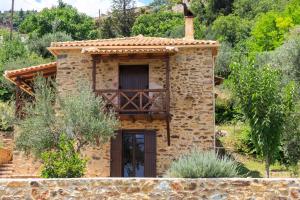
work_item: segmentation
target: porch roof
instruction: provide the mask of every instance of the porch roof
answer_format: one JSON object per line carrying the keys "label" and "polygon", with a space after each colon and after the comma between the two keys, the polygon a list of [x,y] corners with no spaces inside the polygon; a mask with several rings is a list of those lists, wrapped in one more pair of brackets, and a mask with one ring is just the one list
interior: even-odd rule
{"label": "porch roof", "polygon": [[[57,64],[56,62],[52,62],[50,63],[42,64],[40,65],[27,67],[15,70],[9,70],[5,71],[4,76],[5,78],[17,86],[25,92],[31,95],[33,95],[32,82],[33,78],[38,74],[40,73],[41,74],[45,77],[54,77],[56,76],[57,68]],[[214,76],[214,81],[215,85],[217,85],[221,84],[223,79],[220,77]]]}
{"label": "porch roof", "polygon": [[41,74],[45,77],[54,77],[56,76],[57,66],[56,62],[52,62],[50,63],[42,64],[40,65],[27,67],[15,70],[8,70],[4,72],[4,77],[11,82],[27,93],[31,95],[33,95],[32,82],[33,78],[38,74],[40,73]]}
{"label": "porch roof", "polygon": [[178,48],[188,47],[192,47],[197,48],[197,47],[206,48],[213,48],[213,54],[216,54],[219,44],[217,41],[209,40],[200,40],[181,38],[171,38],[149,37],[145,37],[141,35],[137,35],[139,36],[129,37],[108,39],[88,40],[78,41],[56,42],[52,42],[50,47],[47,49],[54,55],[58,55],[61,50],[70,50],[75,49],[80,50],[84,53],[99,54],[109,54],[132,53],[165,53],[176,52]]}

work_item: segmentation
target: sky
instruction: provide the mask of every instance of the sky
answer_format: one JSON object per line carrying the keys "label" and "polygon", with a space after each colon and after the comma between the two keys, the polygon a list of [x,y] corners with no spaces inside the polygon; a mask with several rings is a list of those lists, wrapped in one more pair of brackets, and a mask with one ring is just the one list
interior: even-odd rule
{"label": "sky", "polygon": [[[85,13],[90,16],[94,17],[98,16],[98,11],[100,8],[101,12],[101,13],[105,13],[110,10],[112,0],[63,0],[64,2],[69,4],[75,7],[81,12]],[[15,0],[15,10],[20,10],[21,8],[24,10],[37,10],[39,11],[47,7],[52,7],[53,5],[57,5],[57,0]],[[0,11],[6,11],[11,9],[11,0],[0,0]],[[152,0],[135,0],[136,4],[136,6],[140,6],[147,5]]]}

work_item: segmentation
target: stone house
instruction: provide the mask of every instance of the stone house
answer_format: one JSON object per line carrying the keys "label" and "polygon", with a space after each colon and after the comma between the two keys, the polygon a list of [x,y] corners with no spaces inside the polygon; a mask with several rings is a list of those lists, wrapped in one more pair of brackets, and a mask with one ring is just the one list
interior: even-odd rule
{"label": "stone house", "polygon": [[[53,76],[57,83],[59,93],[65,94],[76,89],[79,83],[89,83],[96,94],[104,98],[108,106],[114,108],[121,122],[121,126],[115,139],[112,139],[110,143],[100,147],[88,146],[82,153],[89,158],[86,176],[91,177],[97,176],[102,177],[110,176],[129,177],[149,177],[162,176],[174,159],[194,148],[203,149],[214,149],[214,60],[219,45],[217,41],[197,40],[193,38],[193,17],[185,17],[185,38],[176,39],[138,36],[125,38],[62,42],[53,42],[48,50],[57,58],[56,62],[5,72],[5,77],[18,86],[17,93],[24,91],[32,96],[31,80],[39,71],[46,77]],[[39,163],[32,158],[25,158],[21,152],[15,152],[13,161],[14,165],[14,176],[37,176],[39,172]]]}

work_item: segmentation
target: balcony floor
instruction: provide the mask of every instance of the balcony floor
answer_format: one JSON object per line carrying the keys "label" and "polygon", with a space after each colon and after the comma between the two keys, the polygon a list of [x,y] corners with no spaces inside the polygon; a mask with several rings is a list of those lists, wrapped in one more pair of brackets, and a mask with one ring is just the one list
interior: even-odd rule
{"label": "balcony floor", "polygon": [[167,118],[167,114],[165,113],[154,113],[156,114],[150,113],[145,113],[135,114],[137,113],[132,114],[128,114],[120,113],[122,114],[118,114],[118,115],[121,121],[122,120],[130,120],[134,121],[139,120],[146,120],[150,121],[155,120],[165,120]]}

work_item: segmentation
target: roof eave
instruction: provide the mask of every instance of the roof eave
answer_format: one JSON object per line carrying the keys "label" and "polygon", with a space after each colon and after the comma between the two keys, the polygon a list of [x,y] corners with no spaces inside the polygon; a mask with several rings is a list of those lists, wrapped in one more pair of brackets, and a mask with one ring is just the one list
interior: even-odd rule
{"label": "roof eave", "polygon": [[52,55],[57,56],[58,55],[56,51],[51,47],[47,47],[47,49]]}
{"label": "roof eave", "polygon": [[174,45],[156,46],[81,46],[63,47],[48,47],[47,49],[55,56],[59,55],[59,52],[57,51],[66,50],[77,50],[81,51],[83,48],[87,48],[94,47],[104,49],[130,49],[134,48],[138,49],[159,48],[173,47],[180,48],[210,48],[217,49],[220,47],[219,43],[215,43],[217,44],[210,44],[204,45],[206,44],[196,45]]}
{"label": "roof eave", "polygon": [[34,96],[33,92],[29,90],[21,85],[19,85],[7,75],[7,71],[5,71],[4,75],[3,75],[5,79],[6,79],[10,82],[18,87],[20,87],[20,89],[21,89],[27,93],[32,96]]}

